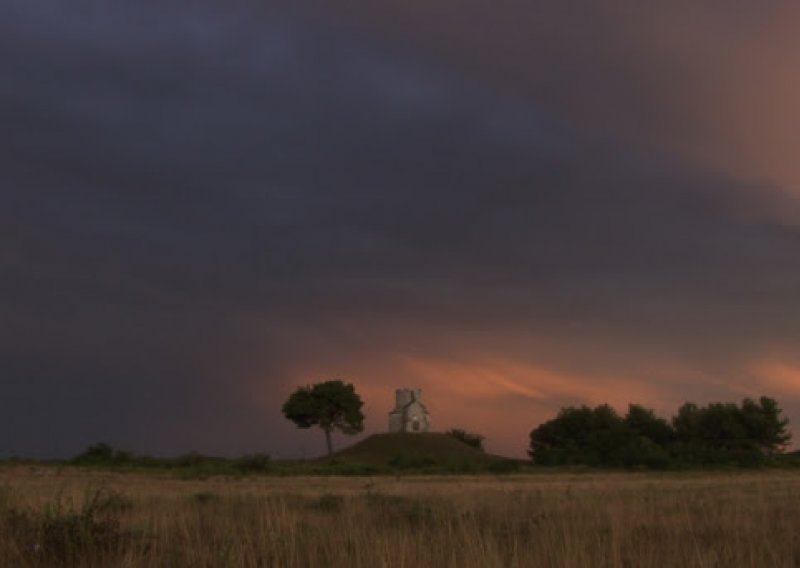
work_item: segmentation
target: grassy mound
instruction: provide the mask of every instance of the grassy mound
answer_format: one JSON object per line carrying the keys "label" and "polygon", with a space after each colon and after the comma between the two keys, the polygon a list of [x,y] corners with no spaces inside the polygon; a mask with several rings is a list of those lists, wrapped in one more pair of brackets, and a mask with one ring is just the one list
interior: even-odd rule
{"label": "grassy mound", "polygon": [[507,462],[507,458],[487,454],[451,436],[440,433],[385,433],[375,434],[352,446],[338,452],[333,456],[336,462],[356,465],[387,466],[396,469],[444,468],[461,470],[480,469]]}

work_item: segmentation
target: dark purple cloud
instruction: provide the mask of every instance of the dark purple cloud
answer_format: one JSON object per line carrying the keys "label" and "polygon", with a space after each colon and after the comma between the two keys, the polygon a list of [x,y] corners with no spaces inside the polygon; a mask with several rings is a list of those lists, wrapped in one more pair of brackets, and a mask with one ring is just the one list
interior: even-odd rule
{"label": "dark purple cloud", "polygon": [[[0,144],[0,373],[7,388],[0,409],[9,426],[0,432],[0,454],[67,455],[98,439],[152,453],[197,450],[224,453],[265,450],[286,456],[319,450],[285,424],[277,409],[305,370],[360,378],[370,395],[369,428],[382,429],[381,388],[388,404],[397,382],[420,379],[390,368],[404,357],[462,360],[471,349],[559,373],[589,387],[598,375],[636,377],[680,397],[738,398],[754,367],[781,357],[798,338],[798,231],[771,216],[774,201],[792,202],[773,184],[757,183],[674,151],[674,96],[651,83],[647,60],[628,52],[638,34],[606,44],[614,30],[630,30],[604,9],[575,21],[551,6],[548,19],[517,2],[504,3],[486,38],[469,39],[483,10],[459,11],[459,24],[441,31],[454,47],[437,44],[426,27],[357,29],[354,19],[334,20],[319,5],[287,10],[268,3],[59,3],[9,1],[0,8],[0,120],[6,132]],[[535,419],[582,394],[571,388],[535,402],[517,440],[495,439],[496,447],[516,451]],[[647,367],[690,369],[712,379],[689,386],[640,373]],[[407,42],[385,30],[418,30]],[[519,15],[504,44],[493,40]],[[463,419],[440,400],[448,420]],[[677,66],[678,89],[688,80]]]}

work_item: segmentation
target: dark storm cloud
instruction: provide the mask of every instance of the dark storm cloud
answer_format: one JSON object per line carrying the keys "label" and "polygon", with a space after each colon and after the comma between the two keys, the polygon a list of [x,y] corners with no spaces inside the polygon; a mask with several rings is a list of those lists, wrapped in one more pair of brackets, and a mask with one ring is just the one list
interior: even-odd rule
{"label": "dark storm cloud", "polygon": [[[735,157],[752,167],[752,157],[739,151],[744,147],[752,154],[759,143],[772,155],[773,170],[779,170],[784,151],[772,140],[763,140],[771,131],[796,126],[798,117],[793,107],[798,84],[787,70],[797,64],[797,4],[781,0],[758,3],[710,1],[706,2],[607,0],[601,3],[584,0],[550,1],[505,0],[491,3],[454,0],[389,0],[380,4],[363,0],[346,0],[326,5],[330,11],[363,24],[378,36],[390,37],[424,57],[461,70],[501,91],[513,92],[562,117],[577,128],[597,132],[600,137],[664,149],[687,158],[720,159],[728,168]],[[780,142],[796,151],[797,145],[782,136]],[[757,172],[766,177],[776,172]]]}
{"label": "dark storm cloud", "polygon": [[[204,450],[234,453],[261,447],[288,454],[294,448],[277,410],[294,367],[316,357],[365,358],[402,349],[445,351],[463,338],[458,330],[483,328],[498,351],[516,334],[547,332],[559,348],[513,347],[553,366],[579,372],[615,356],[574,357],[568,342],[583,333],[622,359],[625,349],[693,359],[710,368],[723,368],[763,345],[797,340],[798,232],[759,215],[755,192],[774,192],[681,164],[681,160],[595,129],[580,129],[569,107],[537,104],[464,73],[314,16],[323,12],[280,9],[264,3],[76,3],[43,2],[7,2],[0,10],[0,121],[4,129],[0,158],[0,316],[0,371],[7,387],[0,406],[10,425],[0,436],[0,453],[70,453],[100,437],[146,451]],[[249,388],[260,379],[271,393],[268,405],[252,402]],[[361,334],[342,331],[342,319],[359,322]]]}

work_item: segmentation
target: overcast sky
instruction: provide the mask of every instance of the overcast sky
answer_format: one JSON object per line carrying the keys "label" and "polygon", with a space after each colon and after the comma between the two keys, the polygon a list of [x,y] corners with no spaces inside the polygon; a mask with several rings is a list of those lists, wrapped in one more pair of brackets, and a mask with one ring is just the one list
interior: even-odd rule
{"label": "overcast sky", "polygon": [[324,451],[320,432],[298,430],[283,418],[279,407],[296,386],[334,377],[353,383],[364,398],[367,433],[385,431],[396,387],[421,387],[436,430],[459,427],[485,434],[489,451],[523,456],[530,430],[568,404],[642,403],[669,417],[682,402],[738,401],[747,396],[773,395],[793,421],[800,421],[800,79],[800,10],[794,2],[730,2],[367,0],[272,2],[249,0],[164,1],[0,0],[0,383],[0,456],[68,457],[97,441],[152,454],[268,452],[277,457],[313,457]]}

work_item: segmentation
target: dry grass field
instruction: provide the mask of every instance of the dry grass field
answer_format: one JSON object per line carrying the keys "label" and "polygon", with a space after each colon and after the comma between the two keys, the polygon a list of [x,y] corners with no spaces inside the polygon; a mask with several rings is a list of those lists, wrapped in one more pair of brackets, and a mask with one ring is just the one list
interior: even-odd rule
{"label": "dry grass field", "polygon": [[167,475],[100,472],[62,467],[0,467],[0,566],[140,566],[395,567],[632,566],[722,566],[787,567],[800,565],[800,475],[789,471],[659,474],[646,473],[520,474],[503,476],[255,477],[183,480]]}

